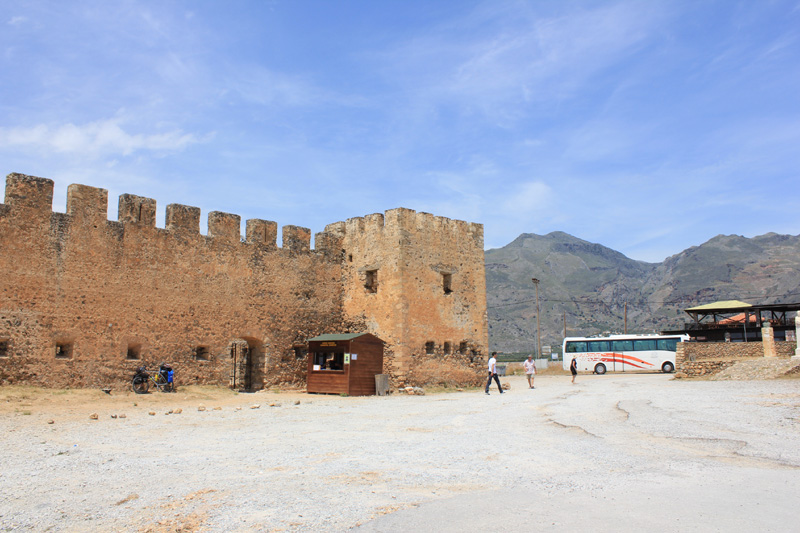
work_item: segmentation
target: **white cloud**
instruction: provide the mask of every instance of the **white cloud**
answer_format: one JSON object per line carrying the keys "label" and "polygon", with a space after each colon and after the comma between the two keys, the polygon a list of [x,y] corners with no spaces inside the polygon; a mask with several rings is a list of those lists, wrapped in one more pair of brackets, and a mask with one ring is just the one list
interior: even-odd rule
{"label": "white cloud", "polygon": [[0,147],[13,147],[28,148],[43,152],[52,152],[100,156],[127,156],[140,151],[153,151],[158,152],[182,150],[188,146],[203,141],[194,135],[175,130],[148,134],[132,134],[123,129],[120,119],[114,118],[77,125],[70,123],[54,126],[41,124],[32,127],[0,128]]}
{"label": "white cloud", "polygon": [[21,16],[13,16],[8,22],[9,25],[14,26],[19,26],[28,20],[27,17]]}
{"label": "white cloud", "polygon": [[442,102],[447,105],[460,104],[464,113],[479,112],[499,123],[508,123],[528,114],[527,105],[562,101],[581,91],[592,76],[618,63],[637,51],[659,22],[659,6],[650,3],[624,2],[591,9],[576,9],[553,17],[538,13],[519,3],[504,10],[495,10],[493,1],[484,11],[479,10],[432,33],[409,41],[381,59],[387,74],[399,83],[412,85],[417,98]]}
{"label": "white cloud", "polygon": [[513,190],[509,191],[510,195],[503,203],[503,209],[507,212],[529,213],[535,210],[539,210],[545,207],[552,199],[552,190],[550,186],[540,181],[535,181],[516,184]]}

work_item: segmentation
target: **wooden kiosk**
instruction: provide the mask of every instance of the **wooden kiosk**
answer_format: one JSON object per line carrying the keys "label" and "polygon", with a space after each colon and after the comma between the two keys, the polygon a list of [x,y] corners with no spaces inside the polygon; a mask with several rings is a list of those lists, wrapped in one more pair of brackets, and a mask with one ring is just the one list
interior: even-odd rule
{"label": "wooden kiosk", "polygon": [[367,333],[352,333],[350,334],[328,334],[318,336],[308,340],[308,353],[307,393],[347,394],[353,396],[376,395],[375,375],[383,373],[383,352],[384,342],[374,335]]}

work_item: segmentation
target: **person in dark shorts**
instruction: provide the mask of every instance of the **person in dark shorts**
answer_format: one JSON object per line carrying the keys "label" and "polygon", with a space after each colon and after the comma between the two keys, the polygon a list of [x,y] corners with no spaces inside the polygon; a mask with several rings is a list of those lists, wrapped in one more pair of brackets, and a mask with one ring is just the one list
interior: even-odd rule
{"label": "person in dark shorts", "polygon": [[575,357],[571,361],[570,366],[570,370],[572,377],[572,383],[574,384],[577,373],[577,362]]}

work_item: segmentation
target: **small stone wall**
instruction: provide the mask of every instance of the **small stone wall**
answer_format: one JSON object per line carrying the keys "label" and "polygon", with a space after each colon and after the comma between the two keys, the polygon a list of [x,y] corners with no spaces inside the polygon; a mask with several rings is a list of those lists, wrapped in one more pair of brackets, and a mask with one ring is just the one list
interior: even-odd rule
{"label": "small stone wall", "polygon": [[692,361],[683,363],[676,375],[677,378],[709,376],[714,375],[736,364],[737,360],[704,360],[700,361]]}
{"label": "small stone wall", "polygon": [[776,355],[779,357],[790,357],[795,355],[795,351],[797,344],[795,341],[776,341],[775,343]]}
{"label": "small stone wall", "polygon": [[687,343],[679,343],[677,347],[676,360],[676,365],[679,369],[682,362],[699,361],[709,359],[727,359],[758,358],[764,356],[763,348],[761,342],[750,342],[746,343],[734,342],[689,342]]}
{"label": "small stone wall", "polygon": [[[685,342],[677,344],[676,361],[676,377],[681,378],[689,377],[710,376],[720,372],[742,360],[755,360],[764,359],[764,345],[760,342],[750,342],[746,343],[734,342]],[[796,341],[780,341],[774,343],[777,358],[767,358],[774,359],[793,356],[796,346]]]}

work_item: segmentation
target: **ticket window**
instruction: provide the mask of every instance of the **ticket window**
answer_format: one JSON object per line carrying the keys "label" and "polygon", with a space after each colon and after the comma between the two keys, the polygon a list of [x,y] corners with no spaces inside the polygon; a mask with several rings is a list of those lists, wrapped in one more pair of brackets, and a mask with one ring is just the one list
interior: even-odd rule
{"label": "ticket window", "polygon": [[313,370],[326,371],[339,371],[344,370],[344,353],[340,352],[315,352],[313,362]]}

